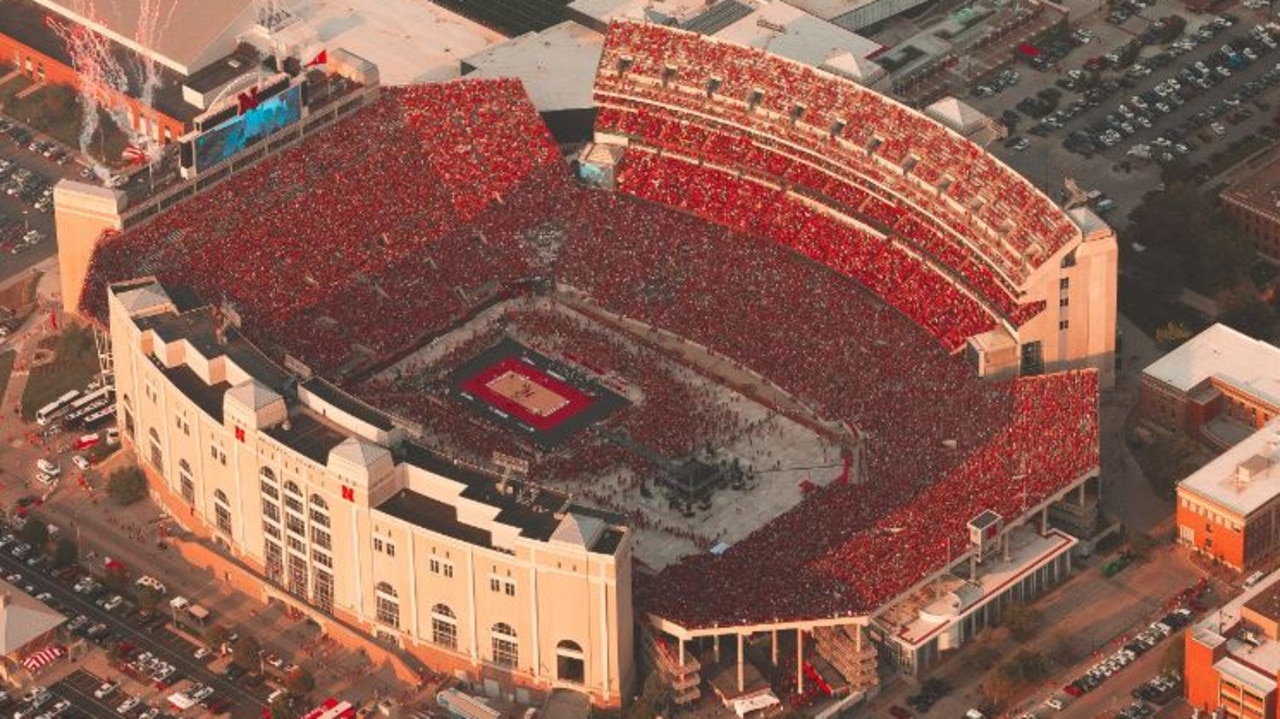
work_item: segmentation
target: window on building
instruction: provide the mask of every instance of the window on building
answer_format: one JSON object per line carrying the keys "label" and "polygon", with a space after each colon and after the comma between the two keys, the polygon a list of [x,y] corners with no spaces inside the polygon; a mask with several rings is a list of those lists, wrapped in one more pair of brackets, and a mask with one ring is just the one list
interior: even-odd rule
{"label": "window on building", "polygon": [[397,593],[387,582],[379,582],[375,587],[376,611],[376,618],[379,623],[394,628],[399,628],[400,612]]}
{"label": "window on building", "polygon": [[329,509],[327,504],[324,499],[317,494],[312,494],[309,500],[310,508],[310,518],[312,523],[326,528],[330,527]]}
{"label": "window on building", "polygon": [[189,463],[185,460],[179,461],[179,474],[180,492],[183,499],[188,505],[193,505],[195,500],[195,490],[192,472]]}
{"label": "window on building", "polygon": [[327,550],[331,548],[331,538],[329,532],[317,526],[311,526],[311,540],[313,544]]}
{"label": "window on building", "polygon": [[326,614],[332,614],[333,604],[333,592],[334,586],[333,575],[327,571],[317,569],[314,576],[313,595],[313,604],[317,609]]}
{"label": "window on building", "polygon": [[276,503],[264,498],[262,501],[264,518],[269,520],[277,524],[280,522],[280,514],[279,507]]}
{"label": "window on building", "polygon": [[160,437],[157,431],[154,427],[149,430],[151,453],[151,464],[157,471],[164,472],[163,461],[163,452]]}
{"label": "window on building", "polygon": [[430,572],[449,578],[453,578],[453,566],[451,562],[432,558],[429,563]]}
{"label": "window on building", "polygon": [[289,552],[288,557],[288,580],[286,589],[291,594],[305,600],[307,596],[308,582],[308,572],[305,556],[299,556]]}
{"label": "window on building", "polygon": [[572,640],[563,640],[558,643],[556,648],[557,668],[557,680],[580,684],[584,682],[585,676],[585,655],[580,645]]}
{"label": "window on building", "polygon": [[302,537],[305,537],[305,524],[303,520],[296,515],[288,514],[285,518],[286,529],[292,534]]}
{"label": "window on building", "polygon": [[437,604],[431,609],[432,643],[453,650],[457,650],[457,638],[458,634],[456,617],[450,608],[443,604]]}
{"label": "window on building", "polygon": [[333,564],[333,560],[330,555],[313,547],[311,555],[313,563],[326,567],[332,568]]}
{"label": "window on building", "polygon": [[214,496],[215,519],[218,530],[226,534],[231,534],[232,530],[231,521],[231,516],[229,502],[224,491],[220,489],[215,491]]}
{"label": "window on building", "polygon": [[1069,320],[1059,320],[1058,326],[1060,331],[1065,331],[1069,329]]}
{"label": "window on building", "polygon": [[278,585],[281,583],[283,572],[283,552],[282,547],[277,543],[269,540],[265,542],[265,549],[264,553],[265,557],[266,573],[268,580]]}
{"label": "window on building", "polygon": [[499,666],[515,669],[518,665],[518,645],[515,631],[510,625],[503,623],[498,623],[493,626],[491,637],[492,661]]}

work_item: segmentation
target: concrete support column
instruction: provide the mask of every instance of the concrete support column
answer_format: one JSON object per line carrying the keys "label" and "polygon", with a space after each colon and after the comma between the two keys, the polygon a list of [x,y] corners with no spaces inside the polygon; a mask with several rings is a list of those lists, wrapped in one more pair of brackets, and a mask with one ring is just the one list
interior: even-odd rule
{"label": "concrete support column", "polygon": [[679,664],[682,668],[686,662],[685,657],[685,640],[682,638],[678,638],[678,656]]}
{"label": "concrete support column", "polygon": [[744,692],[744,641],[745,635],[737,634],[737,681],[739,694]]}
{"label": "concrete support column", "polygon": [[721,637],[718,635],[713,636],[714,648],[714,657],[716,662],[719,663],[721,662]]}
{"label": "concrete support column", "polygon": [[778,634],[776,627],[772,632],[771,639],[771,662],[776,667],[778,659],[777,660],[778,652],[777,650]]}
{"label": "concrete support column", "polygon": [[796,632],[797,636],[797,661],[796,672],[797,694],[802,694],[804,685],[803,662],[803,629],[797,628]]}

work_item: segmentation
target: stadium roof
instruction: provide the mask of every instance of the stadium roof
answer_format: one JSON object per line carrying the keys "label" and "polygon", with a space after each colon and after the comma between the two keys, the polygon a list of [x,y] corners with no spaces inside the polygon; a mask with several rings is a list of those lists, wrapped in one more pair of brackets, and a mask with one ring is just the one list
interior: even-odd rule
{"label": "stadium roof", "polygon": [[[460,75],[459,60],[503,39],[500,34],[434,4],[407,0],[312,0],[291,10],[299,21],[281,28],[271,43],[262,43],[264,47],[279,42],[304,54],[325,49],[344,48],[377,64],[383,84],[403,84],[415,81],[448,79]],[[219,0],[212,2],[197,0],[98,0],[95,6],[97,21],[91,23],[77,0],[34,0],[49,9],[77,23],[84,24],[187,77],[235,50],[240,40],[252,41],[263,32],[257,25],[256,0]],[[136,38],[140,9],[149,6],[158,7],[155,37],[148,47]]]}
{"label": "stadium roof", "polygon": [[884,69],[865,58],[883,49],[878,43],[807,13],[780,0],[774,0],[717,32],[712,33],[714,37],[739,44],[763,49],[773,54],[846,76],[860,82],[870,82],[885,74]]}
{"label": "stadium roof", "polygon": [[1280,496],[1280,420],[1273,421],[1226,451],[1182,481],[1179,486],[1224,508],[1245,517]]}
{"label": "stadium roof", "polygon": [[970,105],[957,98],[948,96],[935,102],[924,109],[925,114],[962,135],[969,136],[986,127],[988,116]]}
{"label": "stadium roof", "polygon": [[826,20],[834,20],[859,8],[880,1],[878,0],[789,0],[790,3],[810,14]]}
{"label": "stadium roof", "polygon": [[[94,5],[96,21],[83,14],[86,4],[72,0],[34,0],[42,5],[74,22],[87,26],[138,52],[150,55],[157,61],[184,75],[188,75],[235,49],[235,37],[252,26],[255,17],[254,0],[220,0],[213,2],[194,0],[159,0],[153,3],[142,0],[98,0]],[[154,6],[158,13],[153,41],[150,46],[141,45],[136,36],[142,9]]]}
{"label": "stadium roof", "polygon": [[655,22],[663,24],[681,23],[706,11],[708,3],[704,0],[575,0],[568,5],[569,9],[605,23],[617,18],[625,18]]}
{"label": "stadium roof", "polygon": [[1236,388],[1274,406],[1280,406],[1280,347],[1247,336],[1225,325],[1218,323],[1205,330],[1145,369],[1143,374],[1171,386],[1184,393],[1192,391],[1203,382],[1212,378]]}
{"label": "stadium roof", "polygon": [[520,79],[534,104],[542,112],[588,108],[593,105],[592,92],[596,69],[602,53],[603,35],[582,25],[568,21],[538,33],[528,33],[504,43],[489,47],[465,59],[463,64],[476,68],[466,76],[479,78],[515,77]]}

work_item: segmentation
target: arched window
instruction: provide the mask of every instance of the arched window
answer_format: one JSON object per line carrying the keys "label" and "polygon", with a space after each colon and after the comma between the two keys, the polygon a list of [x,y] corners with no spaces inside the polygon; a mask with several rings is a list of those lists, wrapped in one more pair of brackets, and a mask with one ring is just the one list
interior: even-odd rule
{"label": "arched window", "polygon": [[457,624],[456,617],[451,609],[443,604],[437,604],[432,607],[431,612],[432,642],[437,645],[453,650],[457,650]]}
{"label": "arched window", "polygon": [[570,640],[563,640],[558,643],[556,648],[557,668],[557,680],[580,684],[584,682],[585,672],[585,656],[581,647],[577,642]]}
{"label": "arched window", "polygon": [[284,486],[285,498],[284,502],[287,509],[296,514],[301,518],[303,514],[303,495],[299,486],[296,482],[290,480],[285,482]]}
{"label": "arched window", "polygon": [[260,485],[262,494],[275,500],[279,500],[279,486],[278,481],[273,471],[268,467],[261,467],[259,472],[260,476]]}
{"label": "arched window", "polygon": [[380,624],[399,629],[400,613],[396,590],[385,582],[379,582],[375,587],[376,619]]}
{"label": "arched window", "polygon": [[232,532],[230,508],[229,502],[227,496],[223,490],[219,489],[214,491],[214,500],[215,520],[218,530],[228,535]]}
{"label": "arched window", "polygon": [[319,525],[326,528],[330,527],[329,508],[326,501],[318,494],[313,493],[309,498],[310,510],[309,515],[313,525]]}
{"label": "arched window", "polygon": [[152,465],[157,471],[164,472],[163,457],[163,453],[160,436],[155,427],[149,429],[151,455],[150,460]]}
{"label": "arched window", "polygon": [[296,482],[290,480],[285,483],[284,488],[287,493],[301,497],[302,493],[299,486]]}
{"label": "arched window", "polygon": [[178,469],[181,496],[189,505],[194,504],[195,496],[195,492],[193,474],[189,463],[184,459],[179,461],[179,471]]}
{"label": "arched window", "polygon": [[492,660],[496,665],[512,669],[518,668],[518,650],[517,637],[515,631],[510,625],[501,622],[493,625],[491,638]]}

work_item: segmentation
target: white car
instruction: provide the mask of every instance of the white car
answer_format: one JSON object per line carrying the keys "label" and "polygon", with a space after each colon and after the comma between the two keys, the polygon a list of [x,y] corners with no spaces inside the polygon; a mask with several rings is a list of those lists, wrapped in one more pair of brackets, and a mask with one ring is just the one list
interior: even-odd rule
{"label": "white car", "polygon": [[196,650],[194,654],[194,658],[198,660],[203,660],[212,655],[213,651],[206,647],[201,647]]}
{"label": "white car", "polygon": [[117,682],[108,681],[103,683],[95,690],[94,695],[96,699],[103,699],[111,695],[118,689],[119,685]]}
{"label": "white car", "polygon": [[57,477],[60,473],[60,467],[56,464],[45,459],[42,458],[37,460],[37,469],[41,472],[52,477]]}
{"label": "white car", "polygon": [[118,714],[127,714],[137,707],[141,703],[138,699],[131,696],[118,706],[116,710]]}
{"label": "white car", "polygon": [[123,602],[123,598],[119,595],[113,595],[103,604],[103,608],[108,611],[112,611],[120,606]]}
{"label": "white car", "polygon": [[76,467],[82,471],[87,471],[91,465],[89,461],[84,456],[77,454],[72,457],[72,462]]}

